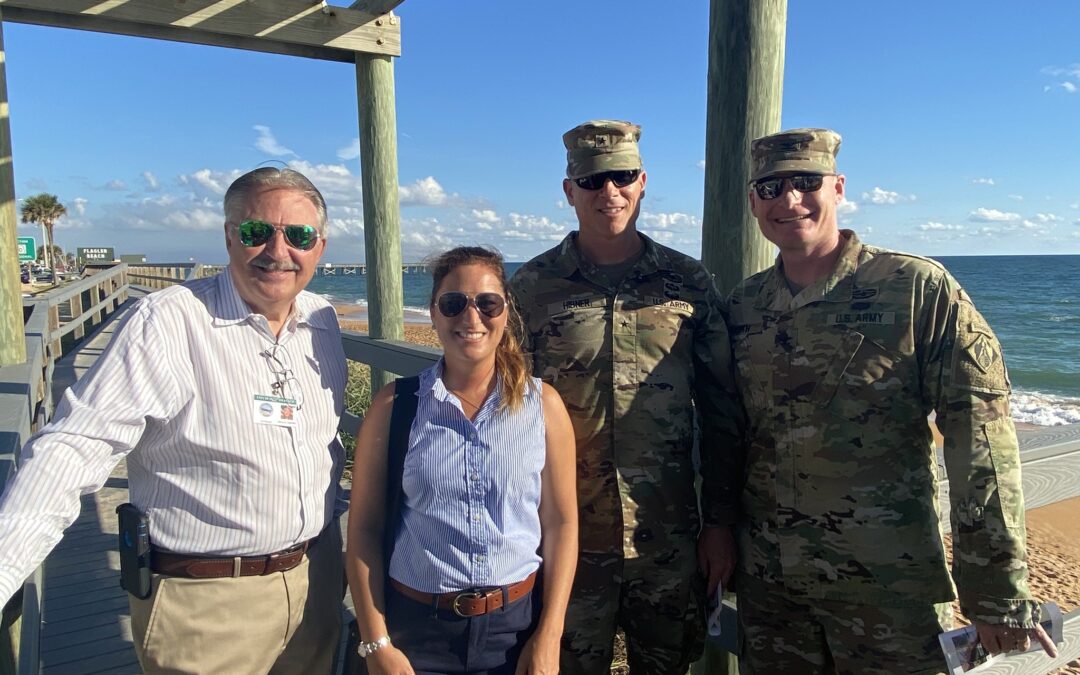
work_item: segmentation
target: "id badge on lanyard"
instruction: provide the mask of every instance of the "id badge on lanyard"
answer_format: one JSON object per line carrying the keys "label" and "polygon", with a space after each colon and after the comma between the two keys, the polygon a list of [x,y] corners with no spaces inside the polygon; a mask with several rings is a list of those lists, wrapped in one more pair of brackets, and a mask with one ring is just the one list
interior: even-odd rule
{"label": "id badge on lanyard", "polygon": [[297,414],[296,399],[261,395],[253,395],[252,405],[253,423],[289,427],[295,427]]}

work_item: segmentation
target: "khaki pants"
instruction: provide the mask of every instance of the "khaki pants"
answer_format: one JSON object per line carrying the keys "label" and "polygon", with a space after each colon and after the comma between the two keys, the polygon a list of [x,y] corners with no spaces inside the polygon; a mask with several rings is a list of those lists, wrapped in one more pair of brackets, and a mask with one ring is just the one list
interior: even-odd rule
{"label": "khaki pants", "polygon": [[296,569],[267,575],[234,578],[194,579],[153,574],[151,596],[143,601],[129,595],[133,637],[139,662],[146,673],[265,674],[330,673],[339,640],[343,592],[342,541],[338,522],[334,519]]}

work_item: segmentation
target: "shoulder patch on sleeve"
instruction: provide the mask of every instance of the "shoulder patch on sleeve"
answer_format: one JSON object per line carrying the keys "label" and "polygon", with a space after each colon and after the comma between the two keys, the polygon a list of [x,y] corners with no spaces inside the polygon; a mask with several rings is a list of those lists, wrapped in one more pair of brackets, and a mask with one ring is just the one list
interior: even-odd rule
{"label": "shoulder patch on sleeve", "polygon": [[992,394],[1007,394],[1011,389],[1000,344],[990,327],[982,316],[974,306],[965,292],[960,291],[956,345],[953,356],[952,377],[954,385],[961,389]]}

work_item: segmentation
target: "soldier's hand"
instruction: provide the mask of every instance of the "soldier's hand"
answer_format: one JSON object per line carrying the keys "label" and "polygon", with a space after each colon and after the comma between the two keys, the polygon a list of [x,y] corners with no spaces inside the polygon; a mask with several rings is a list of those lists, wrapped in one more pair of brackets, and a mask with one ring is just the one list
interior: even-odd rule
{"label": "soldier's hand", "polygon": [[707,595],[712,596],[720,582],[727,584],[735,568],[736,554],[736,548],[733,534],[731,528],[727,526],[707,526],[702,529],[699,537],[697,550],[699,566],[707,581]]}
{"label": "soldier's hand", "polygon": [[988,624],[976,620],[975,624],[979,640],[990,654],[997,654],[1002,652],[1027,651],[1031,643],[1031,638],[1035,638],[1041,645],[1046,653],[1052,658],[1057,657],[1057,649],[1051,638],[1039,624],[1029,629],[1011,627],[1001,624]]}

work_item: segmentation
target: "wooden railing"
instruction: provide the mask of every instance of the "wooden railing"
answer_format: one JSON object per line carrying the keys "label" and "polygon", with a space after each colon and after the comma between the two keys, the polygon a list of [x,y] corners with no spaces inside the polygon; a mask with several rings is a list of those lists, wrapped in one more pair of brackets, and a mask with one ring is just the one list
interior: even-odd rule
{"label": "wooden railing", "polygon": [[[24,325],[27,359],[24,363],[0,368],[0,492],[17,468],[18,453],[31,434],[47,422],[53,407],[51,391],[55,361],[114,313],[128,297],[127,265],[119,265],[28,299],[24,304]],[[43,582],[40,566],[3,610],[3,625],[8,628],[0,652],[0,672],[38,673]]]}

